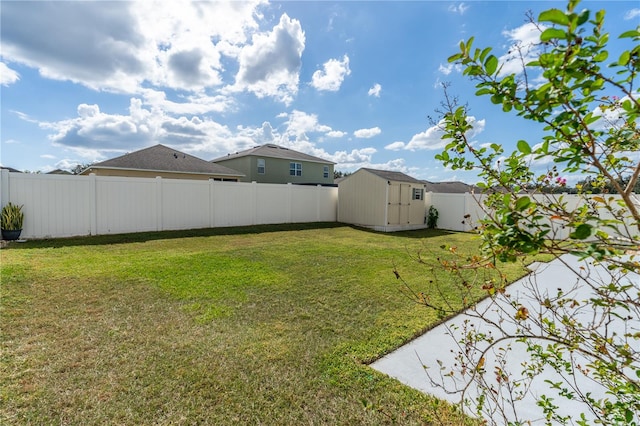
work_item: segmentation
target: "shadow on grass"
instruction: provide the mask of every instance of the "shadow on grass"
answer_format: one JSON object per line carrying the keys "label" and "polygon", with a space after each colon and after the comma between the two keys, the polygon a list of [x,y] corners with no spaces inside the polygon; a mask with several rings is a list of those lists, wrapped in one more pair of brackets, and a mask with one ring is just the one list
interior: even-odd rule
{"label": "shadow on grass", "polygon": [[295,231],[318,229],[326,229],[346,226],[336,222],[314,222],[308,223],[282,224],[208,228],[181,230],[147,232],[74,237],[30,240],[20,243],[12,243],[6,248],[13,249],[54,248],[76,246],[105,245],[115,244],[136,243],[158,240],[200,237],[231,235],[258,234],[272,232]]}
{"label": "shadow on grass", "polygon": [[328,229],[342,227],[349,227],[355,230],[393,237],[422,239],[452,234],[456,232],[436,229],[423,229],[406,231],[390,232],[375,231],[367,228],[336,222],[315,222],[311,223],[278,224],[226,227],[147,232],[76,237],[29,240],[25,242],[9,244],[6,248],[11,249],[54,248],[76,246],[107,245],[116,244],[135,243],[167,239],[232,235],[258,234],[272,232],[297,231],[319,229]]}
{"label": "shadow on grass", "polygon": [[415,238],[420,239],[443,236],[448,235],[460,233],[456,231],[451,231],[439,229],[428,229],[428,228],[413,230],[390,232],[377,231],[367,228],[351,225],[346,224],[343,226],[348,226],[356,230],[370,233],[379,235],[383,235],[392,237],[411,238]]}

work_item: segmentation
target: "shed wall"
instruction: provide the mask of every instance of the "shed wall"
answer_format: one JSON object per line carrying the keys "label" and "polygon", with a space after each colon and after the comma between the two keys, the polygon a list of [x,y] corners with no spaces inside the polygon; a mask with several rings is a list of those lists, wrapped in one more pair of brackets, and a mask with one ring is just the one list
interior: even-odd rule
{"label": "shed wall", "polygon": [[338,221],[363,226],[373,227],[374,226],[387,226],[387,221],[386,213],[388,204],[387,195],[388,184],[387,181],[364,170],[359,170],[339,183]]}

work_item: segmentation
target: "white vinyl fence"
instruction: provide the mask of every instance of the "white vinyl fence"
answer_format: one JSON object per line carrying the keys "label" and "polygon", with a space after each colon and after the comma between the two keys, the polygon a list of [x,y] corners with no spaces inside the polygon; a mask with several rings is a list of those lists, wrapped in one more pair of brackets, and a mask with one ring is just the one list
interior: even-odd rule
{"label": "white vinyl fence", "polygon": [[0,198],[3,206],[8,202],[24,206],[25,220],[21,238],[48,238],[137,232],[285,223],[332,222],[337,220],[338,188],[332,187],[267,184],[151,178],[51,175],[11,173],[3,169],[0,178]]}
{"label": "white vinyl fence", "polygon": [[[425,197],[426,208],[432,205],[438,210],[439,214],[437,225],[439,229],[458,231],[472,231],[486,215],[481,206],[482,202],[482,195],[467,194],[428,193]],[[573,210],[586,201],[591,197],[572,194],[551,194],[549,195],[536,195],[531,197],[535,202],[548,204],[551,200],[556,203],[561,200],[569,211]],[[564,226],[561,222],[550,220],[551,228],[550,238],[559,239],[565,239],[574,230]],[[613,219],[613,215],[604,208],[598,208],[598,216],[603,219]],[[626,225],[633,233],[636,225],[632,218],[627,218]],[[607,199],[612,197],[615,201],[622,198],[618,195],[609,195],[598,195]],[[619,225],[618,235],[628,235],[623,226]],[[636,193],[636,205],[640,208],[640,199]],[[612,228],[606,231],[611,234]]]}

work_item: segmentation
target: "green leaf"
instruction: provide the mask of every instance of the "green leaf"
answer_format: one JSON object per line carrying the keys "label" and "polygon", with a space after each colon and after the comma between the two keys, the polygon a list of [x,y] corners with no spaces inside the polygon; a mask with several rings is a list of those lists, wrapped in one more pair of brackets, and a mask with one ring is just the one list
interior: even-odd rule
{"label": "green leaf", "polygon": [[492,49],[491,47],[488,47],[483,50],[482,51],[479,57],[480,61],[484,61],[486,57]]}
{"label": "green leaf", "polygon": [[622,66],[626,66],[629,62],[630,58],[630,52],[628,51],[624,51],[620,56],[618,61],[618,65]]}
{"label": "green leaf", "polygon": [[618,37],[621,38],[631,38],[640,37],[640,31],[635,30],[631,30],[623,33]]}
{"label": "green leaf", "polygon": [[628,424],[631,424],[634,419],[634,412],[627,408],[625,411],[625,419]]}
{"label": "green leaf", "polygon": [[575,228],[574,232],[570,234],[570,238],[576,239],[583,240],[587,238],[591,235],[593,229],[591,225],[587,224],[580,224]]}
{"label": "green leaf", "polygon": [[487,74],[492,75],[494,74],[497,68],[498,64],[498,59],[494,55],[490,55],[485,62],[485,66],[486,72]]}
{"label": "green leaf", "polygon": [[522,153],[526,155],[531,153],[532,152],[531,148],[527,142],[523,140],[519,140],[517,143],[517,149]]}
{"label": "green leaf", "polygon": [[549,41],[553,39],[566,39],[567,37],[566,32],[563,30],[555,28],[547,28],[540,36],[540,40],[544,42],[545,42]]}
{"label": "green leaf", "polygon": [[578,17],[578,21],[577,23],[579,26],[584,24],[589,18],[590,11],[588,9],[584,9],[579,15]]}
{"label": "green leaf", "polygon": [[597,62],[601,62],[607,59],[608,55],[608,53],[607,51],[603,51],[594,56],[593,61]]}
{"label": "green leaf", "polygon": [[525,196],[520,198],[516,201],[515,208],[518,211],[522,211],[528,207],[530,204],[531,206],[531,201],[529,197]]}
{"label": "green leaf", "polygon": [[551,22],[555,24],[562,25],[569,25],[569,20],[565,13],[558,9],[552,9],[541,12],[538,19],[541,22]]}

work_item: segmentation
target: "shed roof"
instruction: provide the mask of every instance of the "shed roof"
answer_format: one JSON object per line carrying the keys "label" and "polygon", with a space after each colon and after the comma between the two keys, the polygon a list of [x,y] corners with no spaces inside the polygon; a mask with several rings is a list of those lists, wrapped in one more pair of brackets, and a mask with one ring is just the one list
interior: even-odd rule
{"label": "shed roof", "polygon": [[478,187],[464,183],[459,181],[443,182],[435,182],[423,181],[426,186],[426,191],[430,192],[439,193],[469,193],[473,192],[478,193],[482,192]]}
{"label": "shed roof", "polygon": [[243,174],[230,168],[204,160],[168,147],[159,144],[154,146],[130,153],[111,159],[91,165],[87,170],[94,168],[106,168],[132,170],[151,171],[215,175],[221,175],[237,177],[243,176]]}
{"label": "shed roof", "polygon": [[336,163],[317,157],[274,144],[266,144],[262,145],[214,159],[212,162],[216,162],[231,159],[249,156],[253,156],[294,160],[312,162],[326,164],[336,164]]}
{"label": "shed roof", "polygon": [[367,168],[363,168],[360,170],[364,170],[389,181],[396,181],[423,184],[423,182],[405,174],[401,172],[384,170],[380,170]]}

